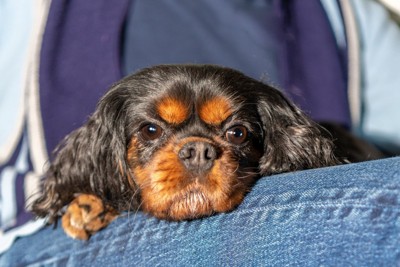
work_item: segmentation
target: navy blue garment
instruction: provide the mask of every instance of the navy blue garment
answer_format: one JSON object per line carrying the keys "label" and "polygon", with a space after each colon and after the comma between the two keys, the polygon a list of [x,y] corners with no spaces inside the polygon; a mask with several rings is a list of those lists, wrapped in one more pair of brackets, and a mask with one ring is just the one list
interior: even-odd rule
{"label": "navy blue garment", "polygon": [[338,48],[333,31],[326,14],[319,0],[306,0],[302,1],[292,0],[285,1],[275,1],[277,5],[276,9],[278,13],[280,39],[282,43],[280,57],[282,78],[284,82],[283,87],[286,92],[292,99],[297,104],[315,120],[336,122],[350,128],[351,123],[347,91],[346,55]]}
{"label": "navy blue garment", "polygon": [[400,262],[400,157],[383,160],[296,172],[262,178],[248,195],[238,209],[230,213],[216,215],[206,219],[181,222],[167,222],[148,217],[140,212],[133,212],[117,219],[105,229],[97,233],[88,241],[74,240],[66,236],[61,228],[48,227],[33,235],[18,239],[12,248],[0,257],[0,266],[99,266],[284,266],[398,266]]}
{"label": "navy blue garment", "polygon": [[129,4],[129,0],[120,0],[116,1],[100,0],[90,1],[71,0],[67,1],[52,1],[50,8],[42,45],[40,60],[39,80],[40,86],[40,100],[44,132],[49,154],[63,138],[74,129],[80,127],[94,110],[99,99],[111,85],[122,77],[120,57],[121,35]]}

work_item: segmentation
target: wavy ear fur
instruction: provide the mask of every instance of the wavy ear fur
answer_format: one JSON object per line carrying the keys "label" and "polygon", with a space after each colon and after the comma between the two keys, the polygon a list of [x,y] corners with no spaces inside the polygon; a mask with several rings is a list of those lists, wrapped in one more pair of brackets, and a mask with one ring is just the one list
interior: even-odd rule
{"label": "wavy ear fur", "polygon": [[76,193],[83,193],[94,194],[100,197],[108,204],[122,210],[137,200],[131,198],[136,192],[128,180],[129,169],[126,163],[126,150],[128,139],[125,133],[127,105],[127,97],[122,88],[115,88],[107,93],[99,103],[95,112],[85,125],[70,134],[56,150],[56,155],[46,174],[42,195],[33,203],[32,211],[41,217],[49,216],[49,223],[54,222],[61,214],[61,209],[71,201]]}
{"label": "wavy ear fur", "polygon": [[315,168],[340,164],[340,161],[333,154],[334,146],[331,140],[325,137],[327,135],[322,133],[323,129],[318,126],[318,124],[309,119],[301,110],[285,98],[283,94],[274,88],[269,87],[264,89],[259,97],[258,110],[262,120],[264,136],[264,154],[260,161],[260,168],[261,174],[265,175],[305,169]]}

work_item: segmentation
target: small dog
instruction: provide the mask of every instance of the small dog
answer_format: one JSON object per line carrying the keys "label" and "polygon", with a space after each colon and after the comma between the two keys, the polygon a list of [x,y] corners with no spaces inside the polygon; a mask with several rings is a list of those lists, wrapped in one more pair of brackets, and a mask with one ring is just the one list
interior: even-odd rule
{"label": "small dog", "polygon": [[85,239],[108,224],[122,211],[139,209],[160,219],[173,220],[188,220],[230,211],[239,205],[256,180],[262,176],[291,171],[335,165],[344,162],[334,156],[334,146],[328,135],[322,134],[324,130],[306,116],[278,90],[248,77],[232,69],[209,65],[162,65],[145,69],[118,82],[107,92],[86,124],[69,135],[59,147],[56,156],[47,173],[43,193],[34,203],[33,212],[40,217],[48,217],[51,224],[62,216],[62,224],[67,234],[75,238]]}

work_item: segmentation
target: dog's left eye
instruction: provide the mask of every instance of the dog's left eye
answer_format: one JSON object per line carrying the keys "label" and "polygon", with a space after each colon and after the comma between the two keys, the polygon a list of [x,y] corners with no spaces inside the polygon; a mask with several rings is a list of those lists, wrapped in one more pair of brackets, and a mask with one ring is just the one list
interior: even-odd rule
{"label": "dog's left eye", "polygon": [[144,139],[148,141],[157,139],[158,138],[162,135],[163,131],[161,127],[155,124],[148,124],[144,126],[143,126],[140,131],[141,135]]}
{"label": "dog's left eye", "polygon": [[242,126],[233,126],[226,131],[225,136],[228,141],[234,144],[239,145],[246,141],[248,133],[246,127]]}

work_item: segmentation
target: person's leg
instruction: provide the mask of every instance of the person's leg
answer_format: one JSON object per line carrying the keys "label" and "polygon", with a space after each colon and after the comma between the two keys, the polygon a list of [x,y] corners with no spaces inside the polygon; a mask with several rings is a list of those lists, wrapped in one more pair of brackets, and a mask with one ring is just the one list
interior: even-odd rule
{"label": "person's leg", "polygon": [[400,158],[389,159],[285,174],[262,178],[248,195],[238,209],[230,213],[217,215],[206,219],[187,222],[166,222],[147,217],[141,213],[130,213],[118,219],[102,231],[96,234],[88,241],[79,241],[68,238],[59,227],[54,231],[50,226],[34,235],[18,239],[11,249],[0,257],[0,266],[14,266],[36,264],[41,266],[52,265],[85,266],[169,266],[261,265],[364,266],[368,265],[381,266],[394,266],[400,264]]}

